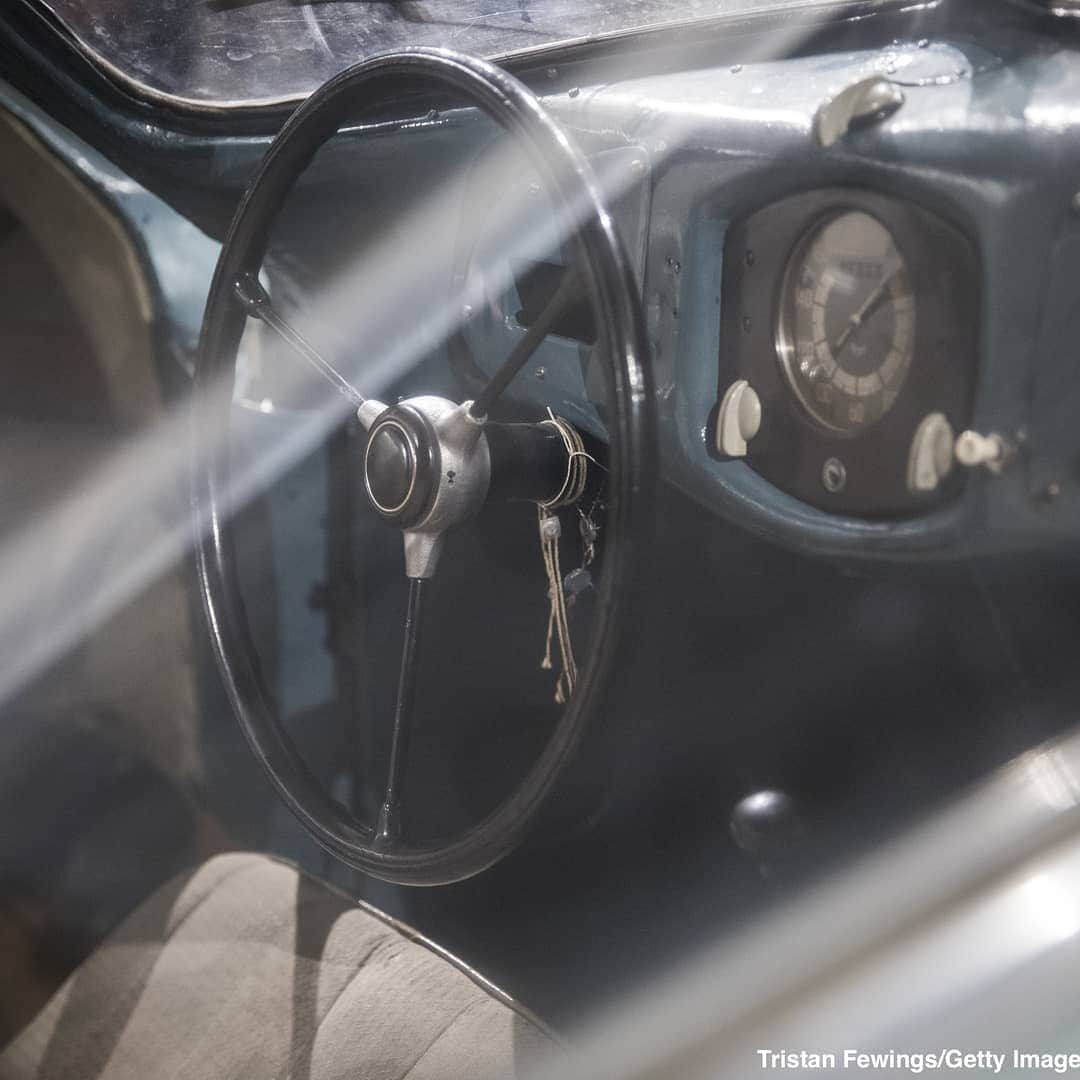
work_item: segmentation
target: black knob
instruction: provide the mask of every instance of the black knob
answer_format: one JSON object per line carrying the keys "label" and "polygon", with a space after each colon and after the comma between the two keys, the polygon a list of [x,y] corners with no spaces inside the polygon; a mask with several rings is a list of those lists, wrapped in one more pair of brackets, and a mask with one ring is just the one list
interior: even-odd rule
{"label": "black knob", "polygon": [[365,477],[367,490],[377,509],[389,514],[399,512],[408,502],[416,480],[416,462],[410,442],[401,426],[394,422],[387,422],[378,426],[369,440],[365,457]]}

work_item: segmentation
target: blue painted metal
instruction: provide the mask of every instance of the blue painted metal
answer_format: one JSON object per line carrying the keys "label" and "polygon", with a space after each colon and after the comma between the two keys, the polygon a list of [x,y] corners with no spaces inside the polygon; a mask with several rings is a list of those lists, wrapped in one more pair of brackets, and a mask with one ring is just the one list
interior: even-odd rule
{"label": "blue painted metal", "polygon": [[[776,38],[745,38],[743,64],[608,82],[603,86],[550,94],[543,100],[592,156],[611,151],[639,155],[646,165],[639,216],[616,206],[614,215],[638,259],[662,411],[663,471],[670,481],[713,509],[755,532],[801,550],[848,559],[925,559],[1072,544],[1080,527],[1080,499],[1066,462],[1078,450],[1053,382],[1064,369],[1062,318],[1046,302],[1060,305],[1061,290],[1050,289],[1058,237],[1076,230],[1072,197],[1080,182],[1080,54],[1031,27],[989,26],[977,36],[917,41],[922,26],[913,16],[910,39],[880,49],[846,50],[775,60],[759,58],[778,49]],[[998,477],[972,473],[958,501],[928,515],[901,521],[872,522],[818,512],[771,487],[743,464],[715,462],[706,451],[708,413],[715,404],[719,327],[718,288],[725,221],[797,190],[831,184],[863,185],[914,200],[957,224],[977,241],[983,261],[985,300],[980,320],[981,364],[974,427],[1026,438],[1034,453]],[[190,356],[215,248],[212,241],[8,88],[1,98],[116,205],[152,266],[171,353]],[[394,169],[435,166],[455,140],[469,144],[468,123],[440,121],[428,127],[350,140],[347,171],[376,185]],[[875,72],[903,84],[906,104],[885,122],[822,150],[811,136],[815,108],[850,83]],[[599,418],[581,377],[582,346],[556,338],[544,345],[527,377],[529,397],[598,432]],[[232,191],[265,140],[222,138],[202,168]],[[506,321],[480,322],[467,330],[484,365],[503,356],[520,330]],[[400,140],[400,153],[385,157],[386,138]]]}
{"label": "blue painted metal", "polygon": [[[192,368],[208,289],[220,245],[68,130],[64,129],[11,87],[0,82],[0,106],[19,119],[110,209],[129,235],[140,258],[154,305],[155,340],[159,353],[154,360],[166,391],[182,393]],[[311,524],[325,520],[326,484],[325,454],[320,451],[302,461],[267,493],[271,538],[270,555],[279,590],[277,636],[283,661],[277,666],[275,682],[285,715],[295,715],[330,700],[333,695],[333,664],[324,646],[323,614],[312,610],[307,601],[313,583],[325,577],[325,531]],[[244,423],[289,424],[289,417],[266,417],[247,412]]]}
{"label": "blue painted metal", "polygon": [[[1050,504],[1038,497],[1023,459],[999,477],[974,472],[957,503],[908,520],[874,522],[822,513],[778,491],[741,463],[718,463],[706,451],[708,413],[715,404],[719,341],[718,304],[724,222],[795,191],[833,184],[865,186],[917,201],[957,224],[978,242],[985,271],[975,428],[1040,441],[1028,409],[1031,384],[1061,363],[1060,348],[1045,354],[1040,344],[1053,247],[1060,230],[1076,216],[1071,200],[1080,179],[1080,55],[1066,45],[1050,48],[1043,39],[988,35],[976,42],[958,40],[897,44],[889,48],[752,62],[725,68],[621,82],[548,105],[586,141],[591,133],[618,131],[649,150],[654,172],[644,299],[661,398],[665,476],[714,510],[773,540],[810,552],[848,559],[925,559],[1072,544],[1080,523],[1074,496]],[[903,82],[906,104],[887,121],[823,151],[811,135],[815,109],[845,86],[876,71]]]}
{"label": "blue painted metal", "polygon": [[155,300],[158,337],[170,360],[189,371],[196,346],[206,297],[219,245],[184,217],[115,166],[105,156],[59,124],[12,87],[0,81],[0,107],[20,120],[114,213],[127,232],[141,258]]}

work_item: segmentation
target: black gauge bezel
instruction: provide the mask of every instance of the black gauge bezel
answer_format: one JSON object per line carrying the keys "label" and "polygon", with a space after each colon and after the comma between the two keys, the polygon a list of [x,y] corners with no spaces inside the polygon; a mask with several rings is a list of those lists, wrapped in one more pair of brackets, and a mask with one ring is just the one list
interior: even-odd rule
{"label": "black gauge bezel", "polygon": [[[884,230],[900,257],[903,273],[907,277],[907,262],[896,239],[879,219],[862,211],[849,208],[838,213],[832,213],[812,221],[790,253],[783,272],[774,327],[774,337],[777,360],[792,393],[797,399],[811,421],[829,434],[844,438],[858,437],[881,421],[892,408],[888,406],[880,416],[858,426],[843,426],[820,415],[820,411],[810,402],[796,372],[798,345],[797,318],[794,297],[796,278],[807,262],[809,254],[825,231],[836,222],[852,214],[862,214]],[[906,382],[914,354],[915,342],[913,337],[909,347],[900,387]],[[913,318],[917,323],[917,302],[913,302]]]}
{"label": "black gauge bezel", "polygon": [[[777,487],[814,506],[834,512],[866,517],[896,517],[920,513],[955,495],[962,481],[958,470],[934,492],[911,492],[907,485],[908,456],[916,427],[929,412],[942,411],[957,432],[969,425],[974,395],[979,320],[980,264],[976,248],[966,236],[942,218],[907,200],[860,188],[834,187],[799,193],[755,210],[729,227],[724,245],[718,402],[734,380],[747,379],[762,401],[762,425],[747,449],[746,464]],[[822,223],[852,210],[873,216],[890,233],[905,262],[916,306],[913,359],[893,407],[875,422],[856,434],[828,430],[810,415],[790,387],[777,350],[776,335],[787,267],[801,244]],[[823,481],[824,466],[835,458],[842,463],[846,479],[840,490],[829,490]]]}

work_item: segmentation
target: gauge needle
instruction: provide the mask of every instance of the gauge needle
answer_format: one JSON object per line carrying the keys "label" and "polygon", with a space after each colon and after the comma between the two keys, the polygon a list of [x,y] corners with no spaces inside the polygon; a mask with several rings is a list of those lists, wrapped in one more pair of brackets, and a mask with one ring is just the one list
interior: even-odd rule
{"label": "gauge needle", "polygon": [[846,325],[837,338],[832,348],[832,353],[834,357],[842,350],[854,332],[869,318],[876,312],[886,297],[900,271],[898,266],[867,298],[861,306],[851,317]]}

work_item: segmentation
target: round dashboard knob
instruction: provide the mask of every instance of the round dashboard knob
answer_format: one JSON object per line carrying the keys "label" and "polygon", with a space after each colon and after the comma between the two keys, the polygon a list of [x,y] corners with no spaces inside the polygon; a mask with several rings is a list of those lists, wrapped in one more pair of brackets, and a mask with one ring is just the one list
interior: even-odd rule
{"label": "round dashboard knob", "polygon": [[716,436],[716,449],[729,457],[741,457],[746,455],[748,442],[761,430],[762,408],[759,396],[744,378],[731,384],[725,393],[718,410]]}
{"label": "round dashboard knob", "polygon": [[927,493],[935,491],[949,474],[953,466],[954,433],[951,425],[943,413],[935,412],[926,416],[917,427],[910,448],[907,473],[907,488],[913,493]]}

